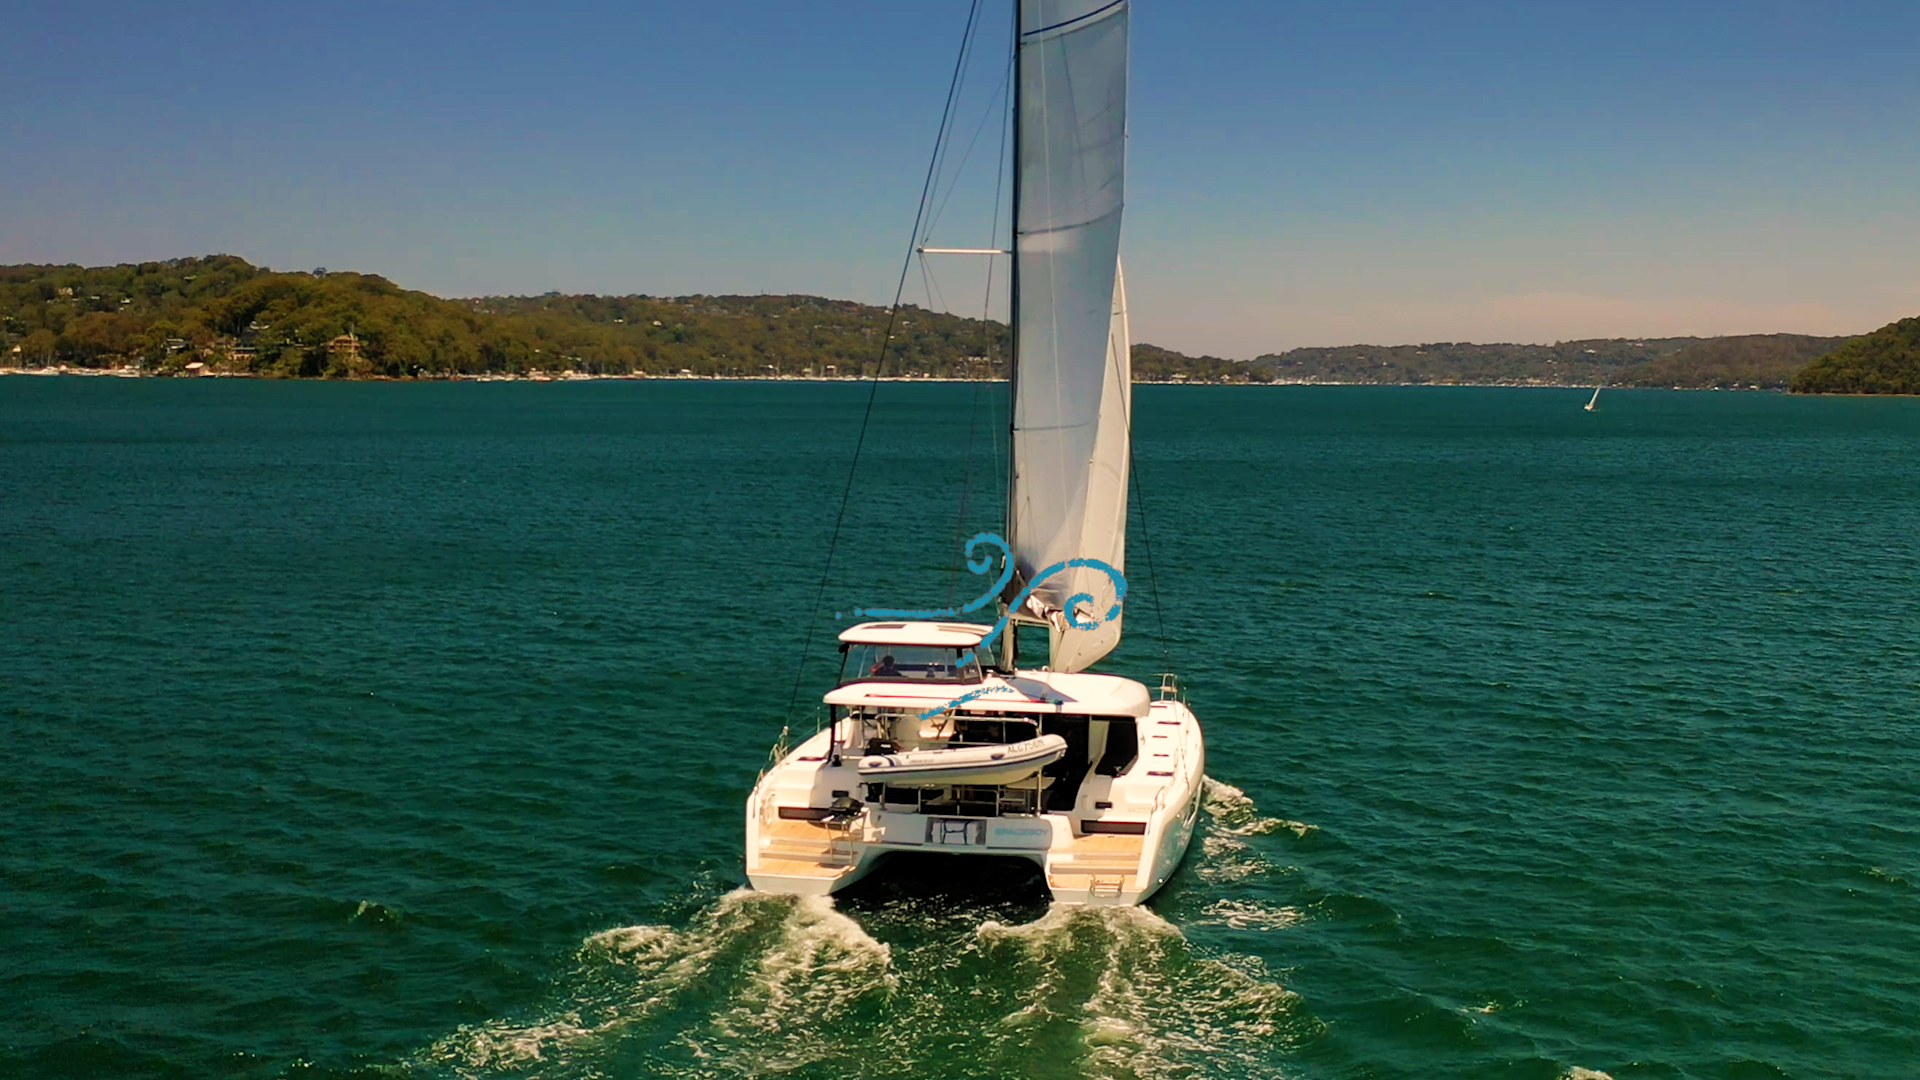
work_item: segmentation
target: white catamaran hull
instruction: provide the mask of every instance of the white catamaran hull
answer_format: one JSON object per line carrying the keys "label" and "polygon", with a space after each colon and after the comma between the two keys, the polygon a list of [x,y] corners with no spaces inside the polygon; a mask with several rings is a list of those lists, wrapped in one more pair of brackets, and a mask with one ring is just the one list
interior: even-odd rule
{"label": "white catamaran hull", "polygon": [[834,801],[864,794],[867,785],[853,757],[832,760],[833,729],[822,731],[789,753],[761,778],[746,806],[747,875],[756,890],[814,896],[834,893],[865,877],[894,852],[932,852],[955,856],[1011,856],[1029,859],[1041,868],[1055,903],[1100,906],[1138,904],[1164,885],[1178,867],[1190,844],[1202,797],[1205,757],[1198,722],[1183,701],[1154,701],[1138,729],[1139,754],[1119,776],[1086,775],[1071,809],[975,816],[924,812],[910,805],[865,801],[852,816],[835,817]]}

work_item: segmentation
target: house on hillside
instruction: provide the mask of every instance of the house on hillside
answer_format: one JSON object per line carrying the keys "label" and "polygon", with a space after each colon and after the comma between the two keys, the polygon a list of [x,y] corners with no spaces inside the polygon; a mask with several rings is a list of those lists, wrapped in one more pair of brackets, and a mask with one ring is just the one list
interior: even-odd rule
{"label": "house on hillside", "polygon": [[359,358],[362,350],[362,344],[353,333],[349,333],[335,337],[328,342],[327,347],[330,358],[336,358],[351,360]]}

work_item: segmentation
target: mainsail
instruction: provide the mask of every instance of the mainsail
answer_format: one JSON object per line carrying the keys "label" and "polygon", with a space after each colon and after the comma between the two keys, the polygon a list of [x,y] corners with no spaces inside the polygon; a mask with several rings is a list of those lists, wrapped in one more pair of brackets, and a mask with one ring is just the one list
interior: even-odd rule
{"label": "mainsail", "polygon": [[[1023,580],[1071,558],[1096,559],[1123,570],[1129,451],[1130,365],[1125,295],[1119,260],[1124,187],[1129,17],[1129,0],[1020,0],[1016,186],[1015,392],[1013,405],[1010,528],[1016,564]],[[1119,642],[1120,621],[1101,622],[1113,603],[1113,582],[1100,570],[1079,567],[1041,581],[1019,616],[1051,625],[1050,668],[1077,672],[1098,661]],[[1065,604],[1079,593],[1091,595],[1072,612],[1091,631],[1070,626]]]}

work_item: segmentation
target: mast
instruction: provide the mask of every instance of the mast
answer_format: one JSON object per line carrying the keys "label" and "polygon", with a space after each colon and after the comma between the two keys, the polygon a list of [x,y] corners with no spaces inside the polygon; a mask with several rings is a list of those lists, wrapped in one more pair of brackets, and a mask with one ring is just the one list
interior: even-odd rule
{"label": "mast", "polygon": [[[1018,458],[1014,450],[1016,429],[1019,356],[1019,311],[1020,277],[1019,227],[1022,196],[1022,75],[1020,58],[1023,41],[1023,0],[1013,0],[1013,60],[1010,66],[1012,85],[1010,97],[1012,127],[1010,239],[1009,245],[1010,261],[1008,380],[1009,386],[1008,468],[1005,523],[1009,550],[1008,559],[1013,561],[1015,512],[1014,505],[1017,490]],[[1009,617],[1004,633],[1002,652],[1003,667],[1010,672],[1017,668],[1017,640],[1018,620]],[[1012,615],[1002,600],[1003,613]]]}

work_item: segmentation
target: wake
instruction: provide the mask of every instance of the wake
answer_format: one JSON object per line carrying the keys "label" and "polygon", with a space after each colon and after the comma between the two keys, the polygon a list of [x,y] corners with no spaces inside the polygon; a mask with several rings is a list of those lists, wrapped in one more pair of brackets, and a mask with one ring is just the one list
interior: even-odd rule
{"label": "wake", "polygon": [[[1014,926],[986,917],[987,910],[948,904],[892,908],[868,921],[890,941],[882,942],[823,897],[797,898],[739,890],[719,898],[683,928],[646,925],[609,929],[584,940],[553,984],[548,1003],[528,1015],[461,1027],[401,1065],[414,1076],[579,1078],[779,1076],[974,1080],[981,1076],[1040,1075],[1115,1080],[1221,1074],[1253,1078],[1278,1077],[1288,1052],[1324,1029],[1254,956],[1199,954],[1178,928],[1149,909],[1052,907],[1036,921]],[[1254,858],[1241,838],[1297,825],[1262,816],[1239,789],[1208,780],[1205,806],[1213,820],[1198,872]],[[1221,897],[1204,908],[1199,924],[1282,931],[1299,913]]]}
{"label": "wake", "polygon": [[595,1077],[635,1039],[644,1043],[667,1032],[698,1055],[711,1057],[702,1044],[754,1050],[760,1068],[784,1072],[812,1060],[807,1044],[784,1037],[833,1020],[863,997],[892,994],[898,980],[890,968],[890,952],[822,897],[774,897],[742,889],[724,896],[683,931],[661,926],[622,927],[591,936],[575,954],[573,969],[558,981],[562,1000],[544,1016],[528,1022],[499,1021],[463,1028],[435,1044],[410,1064],[429,1074],[437,1070],[464,1077],[500,1076]]}

